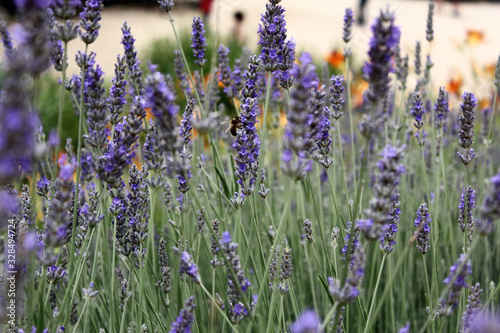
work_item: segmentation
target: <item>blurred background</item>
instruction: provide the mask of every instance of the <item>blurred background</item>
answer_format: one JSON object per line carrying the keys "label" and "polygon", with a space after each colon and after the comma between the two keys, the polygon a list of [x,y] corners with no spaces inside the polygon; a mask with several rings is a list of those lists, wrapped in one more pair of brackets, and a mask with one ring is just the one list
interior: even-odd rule
{"label": "blurred background", "polygon": [[[361,93],[368,84],[361,79],[360,70],[367,58],[368,43],[371,36],[370,26],[380,10],[388,6],[396,14],[396,24],[401,27],[401,55],[410,55],[410,71],[412,73],[416,41],[420,41],[422,48],[422,64],[429,52],[434,66],[431,71],[432,91],[437,92],[439,86],[445,86],[457,102],[464,90],[475,92],[476,96],[486,104],[491,98],[493,77],[496,63],[500,53],[500,1],[436,1],[434,12],[434,39],[430,45],[425,38],[428,2],[424,0],[282,0],[289,37],[296,41],[296,52],[310,52],[319,69],[324,63],[330,67],[330,71],[337,74],[345,72],[343,54],[342,28],[345,8],[352,7],[357,21],[353,31],[354,37],[350,43],[353,53],[353,96],[361,98]],[[118,54],[124,54],[121,42],[121,26],[127,22],[136,41],[135,46],[146,71],[148,60],[160,65],[160,71],[173,73],[173,52],[177,47],[167,13],[161,11],[155,0],[136,1],[132,0],[105,1],[98,40],[89,48],[97,54],[96,59],[105,72],[108,86],[114,74],[114,64]],[[242,46],[247,46],[254,52],[258,51],[258,39],[257,30],[261,14],[265,11],[266,0],[176,0],[171,14],[185,48],[189,50],[191,25],[194,15],[204,18],[208,35],[209,53],[221,43],[230,46],[232,59],[240,56]],[[3,19],[7,21],[9,30],[15,31],[15,12],[11,1],[1,1]],[[78,73],[78,68],[74,63],[74,55],[79,50],[83,50],[83,44],[77,39],[69,43],[69,74]],[[44,125],[52,123],[51,112],[46,110],[53,102],[48,98],[40,108]],[[57,85],[53,79],[54,84],[45,84],[44,90],[48,97],[56,95]],[[415,77],[410,74],[407,87],[414,87]],[[71,109],[71,101],[65,103]]]}

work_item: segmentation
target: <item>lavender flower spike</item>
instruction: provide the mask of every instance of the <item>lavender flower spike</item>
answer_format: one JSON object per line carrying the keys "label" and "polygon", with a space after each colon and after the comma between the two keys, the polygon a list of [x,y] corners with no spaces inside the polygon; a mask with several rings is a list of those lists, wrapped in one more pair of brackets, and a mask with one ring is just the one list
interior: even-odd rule
{"label": "lavender flower spike", "polygon": [[367,100],[373,104],[377,104],[387,96],[389,91],[390,83],[389,73],[393,71],[392,58],[394,54],[394,49],[399,42],[400,34],[400,28],[394,25],[394,14],[388,10],[381,11],[372,27],[373,36],[370,42],[370,47],[368,53],[371,62],[366,62],[363,68],[363,73],[370,85],[366,93]]}
{"label": "lavender flower spike", "polygon": [[440,303],[438,307],[438,314],[447,317],[451,316],[454,310],[458,305],[460,298],[460,294],[463,288],[468,288],[467,279],[467,275],[472,274],[472,266],[470,260],[466,259],[465,255],[461,253],[459,260],[455,264],[451,266],[450,273],[447,278],[443,281],[446,285],[452,285],[444,297],[445,298],[439,299]]}
{"label": "lavender flower spike", "polygon": [[476,221],[476,228],[478,233],[482,236],[486,236],[492,233],[494,229],[493,223],[496,219],[500,218],[500,172],[493,176],[490,180],[491,188],[488,194],[487,194],[481,207],[481,218]]}
{"label": "lavender flower spike", "polygon": [[[415,91],[413,97],[413,107],[411,111],[411,115],[415,117],[414,125],[417,129],[417,132],[415,136],[420,146],[423,146],[425,143],[426,132],[422,129],[423,125],[424,125],[423,120],[423,115],[427,112],[424,108],[423,101],[423,94],[419,91]],[[421,128],[422,130],[422,136],[420,133]]]}
{"label": "lavender flower spike", "polygon": [[207,45],[206,42],[204,26],[202,19],[198,17],[199,18],[194,18],[192,26],[192,42],[191,47],[192,47],[195,59],[194,61],[197,66],[203,67],[207,60],[205,58],[205,49]]}
{"label": "lavender flower spike", "polygon": [[282,0],[269,0],[269,2],[266,6],[266,11],[264,15],[261,15],[261,24],[259,24],[258,33],[260,37],[260,40],[258,44],[262,46],[260,58],[266,71],[273,72],[278,69],[279,65],[283,63],[283,51],[285,46],[286,34],[286,22],[284,18],[284,8],[279,4]]}
{"label": "lavender flower spike", "polygon": [[362,245],[358,244],[353,250],[354,251],[351,258],[351,263],[349,267],[349,272],[344,285],[341,287],[339,279],[328,278],[329,287],[329,291],[335,302],[337,302],[341,305],[345,305],[353,302],[359,294],[359,287],[363,280],[366,257]]}
{"label": "lavender flower spike", "polygon": [[[290,109],[287,116],[287,125],[285,129],[284,140],[284,150],[282,158],[282,168],[283,172],[295,180],[300,180],[305,177],[310,168],[310,152],[307,148],[309,145],[310,140],[315,140],[312,136],[311,129],[308,123],[312,120],[312,116],[309,112],[310,107],[309,99],[311,95],[310,89],[313,88],[317,81],[317,77],[314,68],[311,57],[308,53],[304,53],[301,57],[301,65],[293,67],[294,84],[291,93]],[[292,161],[294,155],[297,157]]]}
{"label": "lavender flower spike", "polygon": [[[236,252],[238,245],[231,240],[231,236],[228,231],[224,232],[220,241],[221,248],[227,260],[231,265],[234,273],[238,281],[234,281],[230,273],[229,268],[227,268],[228,282],[229,314],[233,323],[238,323],[248,316],[251,309],[246,309],[242,303],[242,296],[239,292],[239,288],[244,293],[246,293],[251,285],[249,281],[245,276],[241,264],[240,259]],[[237,287],[238,284],[240,288]]]}
{"label": "lavender flower spike", "polygon": [[170,333],[191,333],[191,326],[194,322],[194,310],[196,306],[194,302],[194,296],[190,296],[186,301],[183,308],[180,312],[175,322],[172,323]]}
{"label": "lavender flower spike", "polygon": [[332,113],[332,117],[337,120],[342,116],[343,112],[340,111],[344,102],[342,94],[344,91],[344,79],[343,75],[339,75],[331,77],[332,86],[329,87],[332,94],[330,101],[332,105],[333,112]]}
{"label": "lavender flower spike", "polygon": [[381,158],[376,165],[377,166],[378,174],[372,188],[374,196],[369,203],[369,209],[365,210],[365,214],[366,218],[362,220],[358,220],[357,224],[364,234],[367,239],[372,240],[380,240],[384,233],[388,232],[394,222],[393,211],[394,200],[393,196],[397,191],[400,176],[405,172],[405,168],[402,163],[403,159],[403,151],[406,146],[398,147],[387,145],[381,154]]}
{"label": "lavender flower spike", "polygon": [[[470,288],[469,293],[468,302],[462,319],[463,325],[463,332],[471,332],[470,329],[472,325],[480,311],[482,307],[481,300],[480,298],[483,292],[484,291],[480,288],[480,284],[479,282]],[[474,332],[482,332],[482,329],[477,331],[471,331]]]}
{"label": "lavender flower spike", "polygon": [[352,8],[346,8],[344,17],[343,34],[343,40],[347,45],[352,38],[352,30],[353,24],[355,21],[353,16],[353,12]]}
{"label": "lavender flower spike", "polygon": [[428,6],[427,24],[426,31],[426,38],[428,42],[431,42],[432,41],[434,37],[433,23],[434,5],[435,7],[434,0],[430,0]]}
{"label": "lavender flower spike", "polygon": [[464,92],[463,96],[463,103],[461,103],[461,113],[459,116],[459,146],[463,148],[464,154],[457,152],[458,156],[464,165],[468,165],[472,160],[475,156],[474,149],[471,147],[473,143],[473,139],[475,132],[473,128],[474,126],[475,115],[474,114],[474,109],[477,105],[477,99],[475,98],[473,93]]}
{"label": "lavender flower spike", "polygon": [[83,10],[80,14],[80,25],[82,29],[79,31],[80,37],[84,43],[88,45],[92,43],[97,39],[98,35],[98,31],[100,27],[99,21],[101,20],[101,14],[100,12],[104,6],[103,5],[103,0],[87,0]]}
{"label": "lavender flower spike", "polygon": [[417,228],[416,232],[417,248],[422,254],[426,254],[430,248],[429,241],[429,236],[431,228],[430,229],[430,224],[432,221],[430,217],[426,203],[422,203],[417,212],[417,217],[414,222],[415,227]]}
{"label": "lavender flower spike", "polygon": [[107,137],[110,130],[106,128],[108,121],[106,111],[106,101],[104,97],[105,91],[103,85],[104,81],[103,77],[104,73],[99,65],[94,66],[93,53],[89,58],[87,75],[85,84],[86,88],[85,93],[85,102],[88,108],[87,115],[87,120],[89,131],[88,135],[83,136],[87,143],[92,147],[98,150],[102,150],[105,146],[107,142]]}
{"label": "lavender flower spike", "polygon": [[258,77],[256,72],[258,67],[258,61],[256,57],[250,57],[248,68],[245,74],[245,86],[242,92],[242,100],[240,120],[242,125],[241,129],[237,130],[236,140],[232,147],[236,149],[237,153],[236,161],[237,165],[237,169],[234,174],[238,178],[237,183],[242,187],[242,191],[245,196],[250,194],[254,191],[256,180],[258,176],[258,166],[260,151],[260,140],[255,126],[257,122],[257,93],[255,89],[256,81]]}
{"label": "lavender flower spike", "polygon": [[176,120],[178,108],[174,103],[175,96],[168,86],[163,75],[158,72],[147,75],[145,82],[146,88],[146,103],[151,107],[152,112],[156,119],[156,124],[158,128],[158,143],[160,147],[165,153],[169,152],[173,154],[177,150],[181,143],[178,133],[178,128]]}
{"label": "lavender flower spike", "polygon": [[124,51],[130,79],[131,85],[135,88],[131,91],[135,91],[135,95],[142,95],[144,90],[143,86],[142,77],[142,71],[140,68],[140,62],[137,58],[137,52],[135,51],[134,44],[135,40],[132,35],[130,28],[125,21],[121,29],[123,38],[121,42],[124,47]]}
{"label": "lavender flower spike", "polygon": [[173,9],[174,5],[174,1],[172,0],[158,0],[159,5],[160,9],[167,12],[167,13],[169,12]]}

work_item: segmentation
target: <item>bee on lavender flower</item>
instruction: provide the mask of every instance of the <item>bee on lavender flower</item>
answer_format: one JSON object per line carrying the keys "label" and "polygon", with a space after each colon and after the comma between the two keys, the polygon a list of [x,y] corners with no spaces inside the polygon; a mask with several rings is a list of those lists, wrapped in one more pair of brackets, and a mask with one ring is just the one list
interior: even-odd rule
{"label": "bee on lavender flower", "polygon": [[225,125],[229,124],[228,128],[226,129],[225,133],[230,132],[232,136],[236,136],[237,134],[237,130],[242,128],[243,125],[239,116],[237,116],[233,118],[233,119],[221,122],[222,125]]}

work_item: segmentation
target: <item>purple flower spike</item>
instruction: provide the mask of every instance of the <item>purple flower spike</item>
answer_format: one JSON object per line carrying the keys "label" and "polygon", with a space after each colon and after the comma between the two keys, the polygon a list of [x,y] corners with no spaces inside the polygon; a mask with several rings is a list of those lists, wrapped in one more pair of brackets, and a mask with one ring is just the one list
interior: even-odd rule
{"label": "purple flower spike", "polygon": [[490,179],[491,188],[486,196],[481,207],[481,218],[475,221],[478,233],[482,236],[486,236],[492,233],[494,229],[493,223],[496,219],[500,218],[500,172]]}
{"label": "purple flower spike", "polygon": [[358,221],[358,225],[363,232],[366,238],[370,240],[380,240],[387,232],[392,233],[390,230],[393,226],[395,220],[394,211],[395,200],[394,196],[398,188],[400,176],[405,172],[405,168],[402,163],[403,159],[403,153],[405,146],[399,147],[394,147],[388,144],[381,154],[381,158],[376,165],[378,173],[372,186],[374,196],[369,203],[369,209],[365,210],[365,214],[366,218]]}
{"label": "purple flower spike", "polygon": [[429,241],[430,241],[429,237],[431,228],[430,224],[432,221],[430,217],[426,203],[422,203],[417,212],[417,218],[415,219],[414,224],[417,229],[417,248],[422,254],[426,254],[430,248]]}
{"label": "purple flower spike", "polygon": [[388,94],[390,86],[390,82],[389,73],[393,72],[393,63],[392,58],[394,54],[394,50],[399,41],[400,35],[400,28],[394,25],[394,14],[387,9],[384,11],[382,10],[372,26],[373,37],[370,41],[370,47],[368,53],[370,61],[365,63],[363,70],[364,75],[370,86],[366,93],[367,100],[373,104],[377,104],[385,98]]}
{"label": "purple flower spike", "polygon": [[[237,155],[235,159],[237,165],[237,169],[234,174],[238,178],[237,182],[242,188],[243,199],[254,191],[256,182],[258,175],[258,166],[260,151],[260,142],[255,125],[257,122],[257,93],[255,90],[255,86],[257,78],[258,58],[254,56],[249,59],[248,69],[245,74],[245,86],[242,92],[242,100],[240,120],[241,124],[241,128],[237,130],[236,141],[231,146],[237,150]],[[234,207],[240,207],[239,203]]]}
{"label": "purple flower spike", "polygon": [[[413,107],[410,113],[415,118],[414,125],[417,130],[416,137],[420,146],[423,146],[425,143],[425,130],[420,131],[423,127],[424,124],[423,119],[423,115],[427,112],[424,108],[423,99],[423,94],[419,91],[415,91],[413,97]],[[419,134],[422,133],[422,135]]]}
{"label": "purple flower spike", "polygon": [[332,96],[330,99],[332,106],[333,111],[332,113],[332,117],[337,120],[342,116],[343,112],[341,112],[342,104],[343,106],[344,100],[342,94],[344,91],[344,79],[343,75],[338,75],[336,76],[332,76],[331,80],[332,84],[330,87],[330,89]]}
{"label": "purple flower spike", "polygon": [[175,96],[169,87],[168,87],[164,77],[161,73],[157,72],[147,76],[145,81],[146,87],[146,102],[149,107],[151,107],[152,112],[156,119],[156,125],[158,128],[158,143],[161,149],[166,153],[174,153],[180,145],[180,139],[178,136],[178,128],[176,120],[178,108],[174,103]]}
{"label": "purple flower spike", "polygon": [[477,105],[477,100],[473,93],[464,92],[463,99],[463,103],[460,104],[461,109],[461,113],[459,116],[459,145],[463,150],[464,154],[457,152],[458,156],[464,165],[467,165],[471,162],[475,155],[474,151],[471,147],[473,143],[473,138],[475,133],[474,129],[474,122],[475,118],[474,109]]}
{"label": "purple flower spike", "polygon": [[196,306],[194,302],[194,296],[190,296],[186,301],[183,308],[180,312],[175,322],[172,323],[170,333],[191,333],[191,326],[194,322],[194,310]]}
{"label": "purple flower spike", "polygon": [[275,72],[284,62],[284,54],[290,51],[285,51],[285,48],[291,48],[285,41],[287,36],[286,33],[286,22],[284,18],[284,8],[279,4],[282,0],[269,0],[269,2],[266,6],[266,11],[264,15],[261,15],[261,24],[259,24],[258,33],[260,37],[260,40],[258,44],[262,46],[260,58],[266,71]]}
{"label": "purple flower spike", "polygon": [[143,95],[144,89],[142,79],[142,71],[140,68],[140,62],[137,57],[137,53],[135,50],[134,44],[135,40],[132,35],[130,28],[125,21],[121,29],[122,31],[122,40],[121,42],[124,47],[126,61],[128,69],[128,73],[131,81],[131,83],[134,88],[135,95]]}
{"label": "purple flower spike", "polygon": [[343,40],[347,45],[352,38],[352,30],[353,24],[355,21],[353,15],[353,10],[350,8],[346,8],[344,17],[343,34]]}
{"label": "purple flower spike", "polygon": [[448,317],[452,315],[454,310],[458,305],[460,298],[460,294],[463,289],[468,288],[467,279],[467,275],[472,275],[472,266],[470,260],[466,259],[465,255],[461,253],[459,260],[455,264],[451,266],[449,275],[443,282],[448,285],[451,285],[451,287],[443,298],[439,300],[440,302],[437,313],[443,316]]}
{"label": "purple flower spike", "polygon": [[172,0],[158,0],[159,5],[160,9],[164,11],[169,12],[173,9],[174,5],[174,1]]}
{"label": "purple flower spike", "polygon": [[231,265],[233,271],[238,281],[234,281],[229,267],[227,267],[228,286],[229,314],[231,321],[236,324],[240,323],[244,318],[248,316],[248,310],[242,303],[242,296],[239,291],[237,285],[241,288],[241,291],[245,294],[248,290],[251,284],[245,276],[244,272],[241,266],[240,257],[236,254],[237,244],[231,241],[231,235],[228,231],[224,232],[220,241],[221,249],[227,260]]}
{"label": "purple flower spike", "polygon": [[[287,124],[284,135],[284,149],[281,166],[284,173],[296,181],[303,179],[310,169],[311,161],[309,160],[315,148],[315,140],[320,138],[322,130],[310,125],[320,123],[321,119],[321,113],[316,112],[312,114],[310,99],[311,99],[311,89],[317,85],[318,81],[314,66],[310,54],[305,53],[300,57],[301,65],[295,65],[292,71],[294,78],[294,84],[291,90],[291,96],[290,109],[287,116]],[[295,160],[292,156],[296,156]]]}
{"label": "purple flower spike", "polygon": [[205,58],[205,49],[207,45],[206,42],[204,26],[202,19],[198,17],[199,18],[194,18],[192,26],[192,42],[191,47],[192,47],[195,59],[195,64],[201,67],[203,67],[207,60]]}
{"label": "purple flower spike", "polygon": [[103,7],[103,0],[87,0],[83,10],[80,14],[80,25],[82,29],[79,32],[82,40],[86,45],[93,43],[97,39],[98,35],[98,31],[100,27],[99,21],[101,20],[101,11]]}

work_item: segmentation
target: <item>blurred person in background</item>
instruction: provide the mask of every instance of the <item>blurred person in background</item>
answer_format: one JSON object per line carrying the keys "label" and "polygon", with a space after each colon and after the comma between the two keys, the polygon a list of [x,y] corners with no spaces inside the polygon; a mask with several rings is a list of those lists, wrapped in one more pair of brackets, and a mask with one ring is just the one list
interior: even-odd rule
{"label": "blurred person in background", "polygon": [[241,11],[237,11],[234,15],[234,21],[232,29],[232,35],[234,39],[238,41],[238,43],[243,44],[245,44],[245,37],[243,34],[243,27],[244,15]]}
{"label": "blurred person in background", "polygon": [[359,5],[358,15],[356,21],[360,26],[364,25],[366,21],[365,18],[365,8],[368,1],[369,0],[360,0]]}

